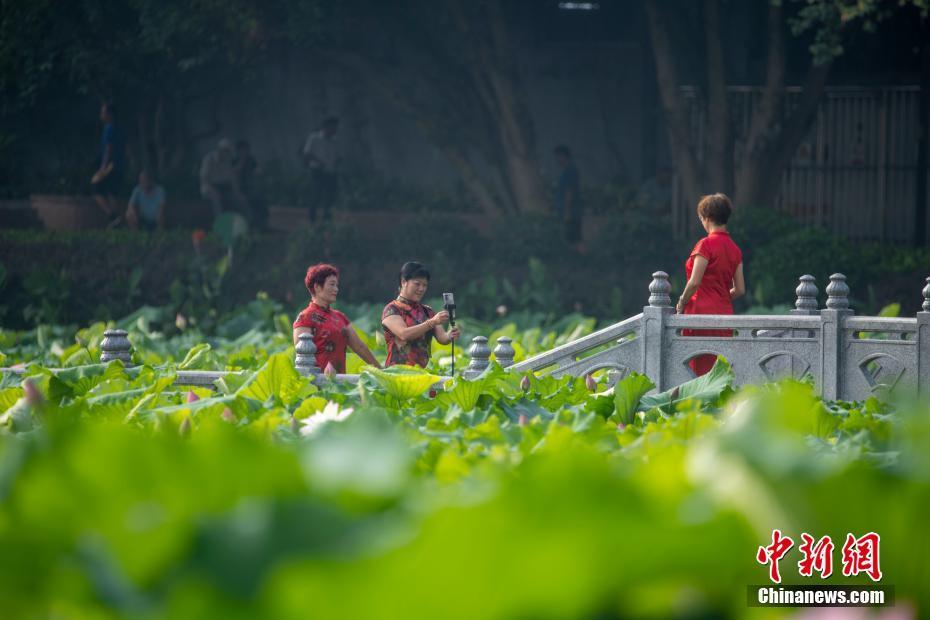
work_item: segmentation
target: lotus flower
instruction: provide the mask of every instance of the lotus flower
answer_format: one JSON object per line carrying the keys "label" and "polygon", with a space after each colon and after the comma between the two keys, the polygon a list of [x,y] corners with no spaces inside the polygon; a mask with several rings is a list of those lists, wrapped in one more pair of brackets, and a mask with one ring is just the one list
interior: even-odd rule
{"label": "lotus flower", "polygon": [[222,412],[220,418],[226,422],[231,423],[235,423],[237,420],[231,409],[227,406]]}
{"label": "lotus flower", "polygon": [[528,375],[524,375],[520,383],[520,385],[521,389],[525,392],[529,391],[531,385],[530,380]]}
{"label": "lotus flower", "polygon": [[324,407],[322,411],[305,419],[301,420],[300,434],[305,437],[311,436],[315,434],[327,423],[344,421],[353,412],[353,408],[340,409],[340,404],[330,401]]}
{"label": "lotus flower", "polygon": [[191,403],[199,400],[200,398],[193,391],[189,391],[187,394],[186,399],[186,403]]}
{"label": "lotus flower", "polygon": [[337,375],[337,369],[333,366],[332,362],[328,362],[326,366],[323,371],[323,373],[327,378],[332,379]]}
{"label": "lotus flower", "polygon": [[525,426],[527,423],[527,418],[526,414],[520,414],[518,420],[518,424],[521,426]]}
{"label": "lotus flower", "polygon": [[32,381],[27,380],[23,382],[23,389],[26,403],[32,407],[39,407],[44,401],[44,397]]}
{"label": "lotus flower", "polygon": [[182,331],[187,328],[187,318],[182,314],[179,311],[176,316],[175,324],[177,328]]}
{"label": "lotus flower", "polygon": [[585,384],[588,390],[592,392],[597,392],[597,382],[590,373],[585,376]]}

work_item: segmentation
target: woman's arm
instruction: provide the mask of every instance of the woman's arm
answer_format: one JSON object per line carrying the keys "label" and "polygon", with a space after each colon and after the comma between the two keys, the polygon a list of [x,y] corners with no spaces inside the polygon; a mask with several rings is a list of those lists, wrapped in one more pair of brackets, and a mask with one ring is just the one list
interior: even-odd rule
{"label": "woman's arm", "polygon": [[683,313],[688,302],[697,290],[701,284],[708,262],[707,258],[699,254],[694,256],[694,262],[691,277],[686,285],[684,290],[676,306],[676,312]]}
{"label": "woman's arm", "polygon": [[460,331],[459,327],[455,326],[448,332],[440,325],[434,329],[435,336],[438,343],[444,345],[448,344],[459,337]]}
{"label": "woman's arm", "polygon": [[424,322],[410,327],[406,326],[403,319],[398,315],[392,315],[387,317],[382,320],[382,325],[389,330],[398,338],[406,341],[415,340],[423,336],[448,319],[448,312],[443,310]]}
{"label": "woman's arm", "polygon": [[743,270],[743,265],[741,262],[735,271],[733,282],[734,286],[730,291],[730,295],[731,299],[739,298],[745,294],[745,286]]}
{"label": "woman's arm", "polygon": [[354,352],[364,361],[370,365],[380,368],[382,367],[368,347],[359,337],[352,326],[345,327],[348,347]]}

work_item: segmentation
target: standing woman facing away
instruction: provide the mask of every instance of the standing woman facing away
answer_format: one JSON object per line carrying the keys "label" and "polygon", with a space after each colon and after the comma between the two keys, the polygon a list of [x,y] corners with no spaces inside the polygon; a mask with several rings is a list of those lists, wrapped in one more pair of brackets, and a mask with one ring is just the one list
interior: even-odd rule
{"label": "standing woman facing away", "polygon": [[330,264],[317,264],[308,268],[304,281],[312,301],[298,316],[293,325],[293,339],[296,346],[301,334],[310,332],[317,350],[316,361],[318,368],[325,370],[328,364],[332,365],[338,373],[346,373],[346,346],[350,348],[367,363],[380,368],[381,366],[367,346],[358,336],[347,317],[339,311],[332,308],[332,304],[336,301],[339,290],[339,270]]}
{"label": "standing woman facing away", "polygon": [[[727,232],[727,224],[732,212],[731,200],[722,193],[703,196],[698,205],[697,213],[704,228],[708,234],[696,244],[685,264],[687,283],[675,309],[678,313],[691,314],[733,314],[732,300],[745,294],[745,287],[741,251]],[[688,364],[697,376],[705,375],[713,366],[717,358],[710,353],[693,358]],[[732,330],[682,330],[682,336],[711,336],[732,337]]]}
{"label": "standing woman facing away", "polygon": [[397,297],[386,305],[382,313],[382,324],[388,351],[385,366],[400,364],[426,366],[430,359],[432,337],[442,344],[448,344],[459,337],[459,327],[454,327],[447,333],[442,325],[450,318],[445,310],[436,313],[428,306],[421,303],[428,287],[430,275],[425,266],[417,262],[407,262],[401,267],[399,293]]}

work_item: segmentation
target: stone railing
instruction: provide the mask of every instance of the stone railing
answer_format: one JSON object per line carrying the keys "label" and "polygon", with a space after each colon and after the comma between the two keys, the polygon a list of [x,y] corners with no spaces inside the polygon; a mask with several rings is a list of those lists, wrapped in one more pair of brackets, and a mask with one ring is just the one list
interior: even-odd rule
{"label": "stone railing", "polygon": [[[825,399],[862,400],[881,387],[909,386],[930,393],[930,277],[923,291],[922,311],[912,318],[856,317],[849,308],[849,291],[844,274],[831,275],[825,309],[818,310],[818,292],[813,276],[801,276],[794,310],[788,315],[676,315],[671,303],[671,288],[666,272],[655,272],[650,287],[649,304],[642,313],[584,337],[517,363],[494,356],[512,372],[547,372],[555,376],[583,376],[601,369],[610,370],[614,380],[634,371],[647,375],[662,391],[695,377],[687,362],[704,353],[723,356],[731,363],[737,384],[758,383],[789,377],[811,377]],[[469,351],[472,358],[465,376],[476,376],[487,366],[490,355],[485,337],[475,338]],[[682,334],[686,330],[721,330],[732,330],[732,337]]]}
{"label": "stone railing", "polygon": [[[843,274],[833,274],[827,287],[826,309],[818,309],[818,291],[813,276],[801,276],[795,307],[789,315],[676,315],[671,304],[669,276],[661,271],[653,274],[648,303],[641,313],[576,340],[514,364],[515,353],[511,338],[499,337],[492,351],[485,336],[474,337],[468,349],[470,360],[462,375],[474,379],[489,366],[491,355],[510,372],[581,376],[607,369],[612,383],[633,371],[647,375],[661,391],[694,378],[688,362],[697,356],[708,354],[724,356],[732,365],[736,384],[759,383],[787,377],[811,377],[822,395],[828,399],[862,400],[878,389],[907,386],[930,393],[930,277],[923,289],[922,310],[913,318],[856,317],[849,307],[849,288]],[[309,334],[302,334],[295,348],[295,369],[317,383],[325,379],[358,382],[358,375],[334,374],[326,377],[315,363],[316,348]],[[132,349],[126,330],[106,330],[100,346],[102,363],[117,359],[130,366]],[[178,370],[175,384],[209,387],[229,372]],[[722,330],[733,330],[730,337],[682,334],[686,330]],[[23,369],[2,369],[22,373]]]}

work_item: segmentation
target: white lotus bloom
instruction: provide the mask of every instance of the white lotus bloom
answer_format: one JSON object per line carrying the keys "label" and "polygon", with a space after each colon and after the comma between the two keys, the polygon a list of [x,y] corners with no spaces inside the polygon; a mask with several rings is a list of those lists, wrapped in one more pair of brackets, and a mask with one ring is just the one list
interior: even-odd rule
{"label": "white lotus bloom", "polygon": [[340,405],[335,402],[329,401],[320,412],[301,420],[301,425],[300,434],[305,437],[310,436],[314,434],[327,423],[344,421],[353,412],[353,408],[340,409]]}

